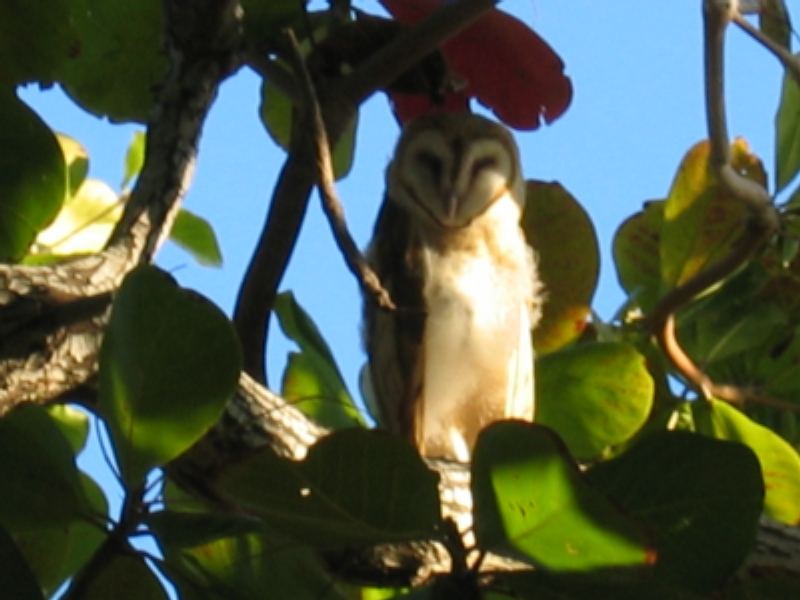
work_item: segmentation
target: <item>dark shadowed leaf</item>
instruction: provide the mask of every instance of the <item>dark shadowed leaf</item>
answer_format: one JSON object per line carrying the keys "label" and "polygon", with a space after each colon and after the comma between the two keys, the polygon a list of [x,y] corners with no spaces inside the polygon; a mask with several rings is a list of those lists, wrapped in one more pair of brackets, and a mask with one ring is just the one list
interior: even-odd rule
{"label": "dark shadowed leaf", "polygon": [[[683,283],[727,254],[741,235],[749,211],[742,201],[724,193],[709,167],[710,146],[708,142],[701,142],[694,146],[683,159],[664,207],[664,217],[660,241],[662,291],[667,291]],[[731,164],[738,173],[762,185],[766,185],[766,175],[758,158],[752,154],[744,140],[738,139],[731,145]]]}
{"label": "dark shadowed leaf", "polygon": [[220,249],[212,226],[204,219],[188,211],[182,209],[178,213],[170,233],[170,239],[192,255],[200,265],[220,267],[223,261]]}
{"label": "dark shadowed leaf", "polygon": [[762,31],[770,37],[775,42],[787,49],[791,48],[792,25],[786,5],[785,0],[761,0],[761,4],[759,14],[759,25]]}
{"label": "dark shadowed leaf", "polygon": [[154,101],[156,88],[166,71],[167,57],[162,45],[162,8],[159,0],[116,0],[112,2],[98,2],[94,0],[73,0],[72,21],[79,43],[73,57],[62,63],[57,76],[69,96],[85,109],[98,116],[107,116],[113,121],[122,122],[133,121],[144,123]]}
{"label": "dark shadowed leaf", "polygon": [[707,402],[692,402],[693,413],[698,432],[719,439],[740,442],[750,447],[755,453],[760,463],[765,487],[764,511],[771,517],[792,525],[800,522],[800,454],[783,439],[771,430],[756,423],[731,405],[719,400],[714,400]]}
{"label": "dark shadowed leaf", "polygon": [[647,314],[654,307],[659,298],[661,286],[660,241],[665,200],[647,202],[642,211],[630,217],[621,224],[615,234],[613,242],[613,253],[617,275],[621,286],[642,310]]}
{"label": "dark shadowed leaf", "polygon": [[39,529],[13,535],[17,545],[35,574],[41,588],[48,594],[52,594],[68,579],[76,574],[86,563],[105,539],[105,535],[98,524],[107,522],[107,503],[101,488],[85,474],[80,473],[82,485],[90,504],[92,522],[85,520],[74,520],[66,526]]}
{"label": "dark shadowed leaf", "polygon": [[64,435],[45,409],[37,405],[28,403],[20,405],[0,419],[0,491],[0,524],[13,533],[54,527],[64,527],[81,516],[87,516],[89,508],[75,463],[72,448]]}
{"label": "dark shadowed leaf", "polygon": [[535,181],[528,181],[526,188],[526,205],[522,220],[522,224],[526,237],[538,256],[540,278],[544,281],[547,298],[544,307],[543,319],[533,334],[534,344],[538,354],[554,351],[576,339],[583,330],[598,280],[600,265],[599,248],[594,228],[585,210],[560,184]]}
{"label": "dark shadowed leaf", "polygon": [[291,354],[283,376],[282,395],[305,413],[326,427],[341,428],[364,424],[363,419],[355,405],[327,344],[311,318],[298,303],[291,292],[285,292],[278,295],[274,309],[284,334],[299,345],[302,354]]}
{"label": "dark shadowed leaf", "polygon": [[168,600],[169,598],[155,574],[147,565],[143,557],[134,553],[133,548],[116,554],[91,572],[91,578],[81,594],[69,596],[78,600],[107,600],[111,597],[115,600]]}
{"label": "dark shadowed leaf", "polygon": [[647,436],[620,457],[593,467],[587,474],[590,481],[613,498],[626,510],[646,523],[654,533],[658,558],[654,571],[663,581],[701,593],[716,589],[733,574],[752,547],[763,503],[764,489],[758,460],[751,450],[741,444],[713,440],[705,436],[683,432],[661,432]]}
{"label": "dark shadowed leaf", "polygon": [[0,525],[0,586],[5,596],[17,600],[44,600],[38,581],[28,565],[25,559],[20,553],[14,541]]}
{"label": "dark shadowed leaf", "polygon": [[480,433],[475,450],[472,466],[472,488],[474,501],[475,533],[480,548],[522,559],[555,571],[586,571],[600,568],[641,567],[652,561],[647,538],[642,529],[583,481],[581,474],[563,444],[553,432],[544,427],[519,421],[494,423]]}
{"label": "dark shadowed leaf", "polygon": [[0,261],[16,261],[22,257],[39,232],[55,217],[66,197],[67,187],[67,170],[63,154],[54,134],[34,111],[16,97],[13,91],[0,89]]}
{"label": "dark shadowed leaf", "polygon": [[299,463],[284,459],[267,450],[229,469],[218,482],[218,488],[239,505],[261,517],[279,532],[318,547],[358,547],[390,542],[427,539],[436,535],[439,522],[438,476],[429,469],[407,442],[381,432],[354,428],[334,432],[313,446],[305,460]]}
{"label": "dark shadowed leaf", "polygon": [[99,403],[106,420],[125,483],[131,487],[140,484],[149,470],[176,457],[201,437],[219,418],[237,383],[241,364],[239,344],[230,322],[220,310],[203,297],[180,288],[164,273],[153,267],[139,267],[128,275],[115,298],[109,323],[100,352]]}
{"label": "dark shadowed leaf", "polygon": [[800,169],[800,84],[788,72],[784,75],[781,99],[776,118],[776,138],[775,160],[776,193],[782,191],[794,178]]}
{"label": "dark shadowed leaf", "polygon": [[654,383],[646,367],[644,357],[628,344],[612,342],[598,342],[584,344],[542,357],[537,364],[536,397],[536,422],[556,430],[575,456],[585,460],[597,458],[609,447],[621,444],[630,439],[646,421],[652,407],[654,396]]}
{"label": "dark shadowed leaf", "polygon": [[70,8],[71,0],[26,0],[25,2],[5,1],[0,6],[0,87],[33,81],[48,84],[52,82],[57,67],[76,51],[77,41],[70,18]]}

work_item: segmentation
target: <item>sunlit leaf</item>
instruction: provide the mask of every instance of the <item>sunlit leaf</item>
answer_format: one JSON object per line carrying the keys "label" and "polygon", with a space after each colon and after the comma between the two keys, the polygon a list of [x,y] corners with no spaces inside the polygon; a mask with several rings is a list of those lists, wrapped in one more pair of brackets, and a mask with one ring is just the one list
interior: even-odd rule
{"label": "sunlit leaf", "polygon": [[123,179],[120,185],[124,190],[140,173],[144,164],[145,156],[146,134],[143,130],[134,132],[132,140],[126,152]]}
{"label": "sunlit leaf", "polygon": [[647,538],[643,530],[583,481],[577,467],[558,438],[547,428],[520,421],[497,422],[483,430],[479,436],[472,463],[472,488],[474,501],[475,533],[480,548],[529,561],[554,571],[585,571],[596,568],[641,567],[651,561]]}
{"label": "sunlit leaf", "polygon": [[[693,147],[684,157],[664,207],[664,220],[662,229],[660,251],[662,284],[664,292],[683,283],[730,252],[733,245],[743,232],[748,212],[747,208],[741,200],[725,194],[712,173],[709,166],[710,146],[708,142],[701,142]],[[739,173],[762,185],[766,185],[766,175],[758,158],[752,154],[744,140],[738,139],[731,145],[731,165]]]}
{"label": "sunlit leaf", "polygon": [[89,418],[87,413],[72,406],[67,404],[53,404],[46,407],[48,413],[53,421],[59,428],[71,446],[73,451],[76,455],[84,448],[89,434]]}
{"label": "sunlit leaf", "polygon": [[39,231],[55,217],[66,197],[67,185],[67,168],[56,137],[39,116],[11,92],[0,90],[0,261],[12,261],[20,259],[25,253]]}
{"label": "sunlit leaf", "polygon": [[140,484],[149,470],[178,456],[201,437],[217,420],[235,389],[240,372],[241,356],[238,341],[230,323],[223,313],[206,299],[192,292],[180,289],[167,275],[152,266],[138,268],[129,274],[116,294],[109,323],[100,352],[99,403],[106,420],[125,483],[130,487]]}
{"label": "sunlit leaf", "polygon": [[44,600],[40,586],[34,574],[19,551],[14,541],[0,525],[0,579],[2,583],[4,595],[15,600]]}
{"label": "sunlit leaf", "polygon": [[776,193],[782,191],[794,178],[800,168],[800,83],[788,72],[784,75],[781,99],[776,118],[776,138],[775,160]]}
{"label": "sunlit leaf", "polygon": [[78,474],[70,444],[44,408],[27,402],[20,405],[0,419],[0,488],[3,492],[0,496],[0,524],[13,533],[53,527],[64,527],[74,520],[88,514],[88,505]]}
{"label": "sunlit leaf", "polygon": [[754,451],[760,462],[763,475],[766,494],[764,501],[764,512],[774,518],[793,525],[800,522],[800,454],[783,439],[770,430],[754,422],[735,408],[724,402],[717,400],[692,403],[698,432],[720,439],[739,442],[747,445]]}
{"label": "sunlit leaf", "polygon": [[661,285],[660,240],[665,200],[647,202],[642,211],[626,219],[616,231],[613,242],[613,254],[618,278],[621,286],[642,310],[647,313],[654,307],[659,298]]}
{"label": "sunlit leaf", "polygon": [[417,453],[402,439],[377,431],[354,428],[335,432],[315,444],[304,461],[298,463],[281,458],[267,449],[224,472],[217,487],[240,506],[258,515],[279,532],[318,547],[357,547],[382,543],[427,539],[435,535],[440,519],[437,475],[428,469]]}
{"label": "sunlit leaf", "polygon": [[590,313],[590,304],[596,288],[600,266],[599,248],[594,228],[585,210],[560,184],[530,181],[526,185],[527,200],[522,222],[526,237],[538,256],[539,274],[545,285],[547,300],[544,305],[543,319],[534,333],[534,343],[538,354],[555,350],[578,338]]}
{"label": "sunlit leaf", "polygon": [[56,68],[75,52],[77,41],[70,18],[70,10],[71,0],[27,0],[23,2],[5,1],[0,7],[0,87],[33,81],[48,84],[52,82]]}
{"label": "sunlit leaf", "polygon": [[66,255],[95,253],[103,249],[107,241],[122,213],[122,203],[116,193],[104,182],[92,179],[86,179],[74,195],[66,200],[56,218],[49,226],[38,234],[33,251],[37,254]]}
{"label": "sunlit leaf", "polygon": [[713,440],[705,436],[682,432],[662,432],[647,436],[620,457],[597,465],[588,471],[587,476],[592,483],[617,501],[621,507],[648,525],[654,533],[658,558],[654,571],[663,581],[702,593],[717,589],[732,575],[752,548],[763,503],[764,489],[758,460],[751,450],[742,444]]}
{"label": "sunlit leaf", "polygon": [[283,292],[276,299],[274,309],[284,334],[298,344],[302,352],[301,356],[290,357],[283,379],[282,392],[286,399],[294,403],[308,415],[327,427],[340,428],[363,424],[363,420],[350,395],[330,349],[313,321],[296,300],[291,292]]}
{"label": "sunlit leaf", "polygon": [[135,121],[144,124],[155,98],[157,86],[166,71],[167,57],[162,45],[162,4],[157,0],[121,0],[98,2],[94,0],[73,0],[72,21],[79,43],[74,56],[62,64],[56,75],[70,97],[87,110],[98,116],[106,116],[117,122]]}
{"label": "sunlit leaf", "polygon": [[628,344],[610,342],[598,343],[584,344],[542,357],[537,364],[536,421],[557,431],[575,456],[581,459],[591,459],[600,456],[608,447],[621,444],[631,438],[645,422],[653,404],[654,384],[645,364],[644,357]]}
{"label": "sunlit leaf", "polygon": [[63,154],[67,168],[68,178],[68,192],[70,196],[74,195],[85,179],[88,173],[89,167],[89,158],[88,153],[84,146],[75,139],[57,132],[56,136]]}
{"label": "sunlit leaf", "polygon": [[[259,109],[259,116],[268,133],[275,143],[285,150],[289,148],[294,111],[291,101],[284,95],[268,79],[263,82],[261,90],[261,103]],[[334,175],[337,180],[346,176],[352,167],[356,138],[355,134],[358,120],[357,115],[348,125],[331,153]]]}
{"label": "sunlit leaf", "polygon": [[223,261],[221,252],[212,226],[204,219],[182,208],[178,213],[170,233],[170,239],[192,255],[199,264],[216,267],[221,266]]}

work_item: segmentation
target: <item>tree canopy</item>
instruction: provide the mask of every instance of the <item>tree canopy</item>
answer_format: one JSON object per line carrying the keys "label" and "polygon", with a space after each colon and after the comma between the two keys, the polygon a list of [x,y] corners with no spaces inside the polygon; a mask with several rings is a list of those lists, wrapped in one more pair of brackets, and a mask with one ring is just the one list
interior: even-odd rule
{"label": "tree canopy", "polygon": [[[609,240],[597,235],[592,217],[562,182],[529,180],[523,228],[540,261],[549,296],[542,323],[532,337],[537,356],[537,422],[500,421],[483,430],[469,466],[423,460],[407,442],[370,427],[368,391],[350,389],[334,355],[310,314],[290,291],[278,292],[316,188],[342,257],[367,300],[391,309],[391,299],[364,261],[347,227],[336,185],[360,158],[354,142],[364,101],[381,90],[400,124],[429,110],[484,110],[515,131],[535,129],[568,113],[576,86],[556,47],[490,0],[382,0],[383,17],[339,0],[311,7],[297,0],[107,0],[0,2],[0,400],[0,581],[4,590],[19,599],[166,598],[171,593],[185,599],[450,597],[569,598],[787,598],[800,592],[800,503],[798,221],[800,154],[800,69],[788,12],[782,0],[734,3],[703,0],[701,17],[707,139],[687,148],[666,191],[620,224]],[[200,137],[220,87],[246,68],[262,79],[258,114],[272,142],[285,149],[285,161],[269,195],[267,216],[229,319],[219,307],[152,263],[168,236],[206,266],[222,261],[213,223],[181,207],[194,172]],[[743,138],[729,139],[724,91],[725,40],[734,27],[752,36],[752,52],[772,53],[785,72],[775,125],[775,165],[768,170]],[[89,152],[68,132],[56,132],[17,93],[21,85],[60,86],[80,109],[114,122],[142,124],[126,153],[121,189],[89,177]],[[91,429],[103,434],[124,495],[119,514],[110,514],[107,489],[76,466]],[[626,305],[608,322],[593,311],[601,243],[610,245]],[[265,351],[273,316],[296,346],[279,381],[266,381]],[[151,539],[157,551],[142,550],[141,537]]]}

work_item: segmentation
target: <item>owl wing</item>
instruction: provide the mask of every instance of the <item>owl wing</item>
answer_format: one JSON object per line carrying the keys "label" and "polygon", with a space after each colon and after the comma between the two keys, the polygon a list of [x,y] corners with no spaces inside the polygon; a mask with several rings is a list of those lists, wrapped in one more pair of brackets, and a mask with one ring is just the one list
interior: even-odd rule
{"label": "owl wing", "polygon": [[419,269],[414,266],[419,264],[421,249],[413,234],[408,215],[390,201],[385,201],[378,216],[372,242],[368,252],[368,259],[384,286],[389,292],[398,309],[392,311],[379,308],[367,299],[364,308],[365,345],[369,360],[369,371],[376,404],[380,414],[374,415],[382,426],[414,442],[417,407],[422,388],[423,342],[426,314],[423,296],[423,283]]}

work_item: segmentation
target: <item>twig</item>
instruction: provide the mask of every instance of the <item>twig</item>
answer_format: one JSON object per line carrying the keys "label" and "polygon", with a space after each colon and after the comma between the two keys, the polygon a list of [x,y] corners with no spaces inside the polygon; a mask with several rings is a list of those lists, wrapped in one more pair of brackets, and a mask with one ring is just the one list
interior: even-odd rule
{"label": "twig", "polygon": [[753,25],[739,13],[732,15],[731,20],[745,32],[771,52],[782,64],[786,70],[790,72],[797,82],[800,84],[800,57],[795,56],[785,47],[777,43],[771,38]]}
{"label": "twig", "polygon": [[308,121],[315,144],[317,159],[317,185],[321,200],[323,210],[327,218],[338,247],[343,256],[348,267],[358,281],[360,286],[380,307],[391,310],[396,308],[388,292],[382,285],[379,278],[359,250],[346,225],[344,210],[336,192],[330,148],[321,110],[311,78],[293,32],[287,31],[293,53],[292,60],[294,69],[300,78],[304,100],[305,112],[310,113]]}
{"label": "twig", "polygon": [[[307,207],[310,193],[318,177],[314,141],[303,124],[294,123],[288,156],[273,195],[266,221],[238,295],[234,315],[234,323],[243,348],[245,371],[262,384],[267,382],[264,364],[270,316],[280,281],[283,277],[300,231]],[[495,4],[494,0],[464,0],[447,5],[391,42],[363,63],[350,75],[323,83],[317,92],[329,142],[335,144],[352,118],[359,104],[378,88],[392,81],[448,38],[471,23]]]}
{"label": "twig", "polygon": [[276,60],[272,60],[261,52],[253,48],[248,48],[245,53],[245,61],[247,65],[264,79],[268,79],[285,96],[291,101],[293,105],[299,105],[302,100],[302,93],[294,76],[283,68]]}
{"label": "twig", "polygon": [[677,370],[706,397],[717,397],[739,403],[757,399],[762,404],[787,408],[781,401],[760,397],[733,386],[717,384],[696,365],[683,350],[675,334],[675,312],[703,291],[728,278],[749,262],[754,255],[779,227],[779,217],[765,188],[738,173],[731,164],[730,142],[728,138],[724,97],[724,38],[727,25],[736,15],[735,4],[706,0],[703,5],[704,23],[706,110],[711,152],[709,164],[723,191],[733,199],[744,202],[751,214],[742,236],[727,255],[663,297],[654,309],[649,319],[649,327],[655,334],[662,350]]}

